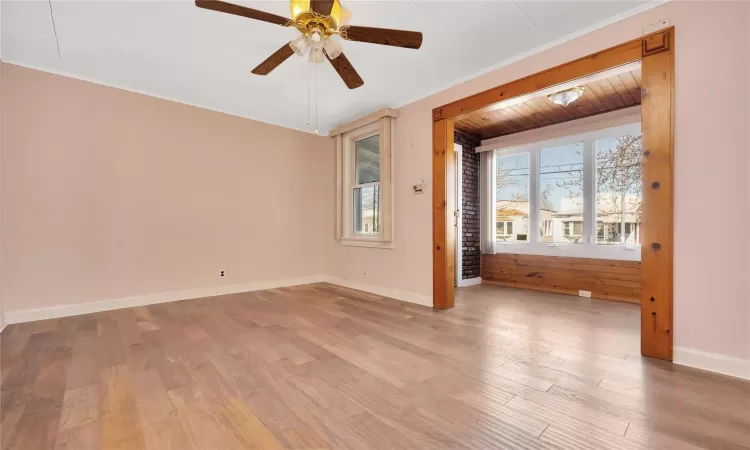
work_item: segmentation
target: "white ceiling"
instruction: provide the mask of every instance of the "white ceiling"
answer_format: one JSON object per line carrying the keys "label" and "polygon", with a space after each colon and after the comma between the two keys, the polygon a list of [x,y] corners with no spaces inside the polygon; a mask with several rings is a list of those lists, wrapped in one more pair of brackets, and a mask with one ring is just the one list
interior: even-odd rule
{"label": "white ceiling", "polygon": [[[2,0],[2,60],[16,63],[296,129],[307,130],[308,75],[314,75],[315,66],[295,55],[266,77],[254,76],[249,71],[297,34],[293,29],[197,8],[192,1],[101,0],[97,1],[51,0],[61,56],[59,59],[47,0]],[[343,41],[344,52],[365,81],[363,88],[349,90],[328,63],[317,65],[320,100],[318,107],[320,133],[384,107],[397,107],[443,89],[512,58],[579,32],[606,24],[656,4],[651,1],[502,1],[342,0],[342,4],[352,11],[351,24],[422,31],[425,39],[420,51]],[[241,4],[288,17],[289,1],[236,1]]]}

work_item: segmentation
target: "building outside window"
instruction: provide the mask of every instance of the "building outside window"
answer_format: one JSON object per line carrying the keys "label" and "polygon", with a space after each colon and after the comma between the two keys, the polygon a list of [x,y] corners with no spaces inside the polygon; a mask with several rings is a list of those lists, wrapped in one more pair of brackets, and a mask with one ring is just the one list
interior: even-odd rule
{"label": "building outside window", "polygon": [[[497,251],[508,252],[519,251],[501,244],[529,244],[533,247],[544,245],[533,252],[547,254],[546,247],[574,244],[582,249],[578,254],[589,257],[598,257],[596,247],[612,247],[608,257],[617,257],[618,252],[630,250],[625,259],[637,257],[632,250],[641,244],[642,158],[640,123],[629,124],[495,151],[495,215]],[[535,237],[528,235],[533,221],[538,233]]]}

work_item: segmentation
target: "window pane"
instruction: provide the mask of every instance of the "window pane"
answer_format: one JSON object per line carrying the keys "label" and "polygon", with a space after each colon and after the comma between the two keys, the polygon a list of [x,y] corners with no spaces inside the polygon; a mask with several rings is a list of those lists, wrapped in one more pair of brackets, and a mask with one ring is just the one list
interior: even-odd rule
{"label": "window pane", "polygon": [[370,234],[379,234],[379,228],[380,213],[379,206],[379,185],[375,185],[353,189],[353,215],[354,221],[353,228],[355,233]]}
{"label": "window pane", "polygon": [[597,234],[597,244],[619,244],[640,245],[641,234],[642,164],[642,139],[640,134],[628,134],[613,138],[596,140],[596,212],[597,222],[602,224],[603,232]]}
{"label": "window pane", "polygon": [[526,241],[526,234],[528,229],[529,215],[529,154],[519,154],[496,158],[496,222],[505,222],[505,234],[501,235],[498,233],[497,239],[504,241]]}
{"label": "window pane", "polygon": [[496,224],[496,234],[499,235],[504,235],[505,233],[505,226],[504,228],[505,222],[499,221]]}
{"label": "window pane", "polygon": [[572,233],[576,236],[580,236],[583,235],[583,222],[574,222],[574,233]]}
{"label": "window pane", "polygon": [[550,148],[540,150],[540,222],[551,221],[551,226],[542,230],[540,242],[566,243],[583,243],[583,216],[584,212],[583,191],[583,142],[569,145]]}
{"label": "window pane", "polygon": [[355,184],[365,184],[380,181],[380,165],[379,142],[379,135],[375,135],[355,142],[355,163],[356,177]]}

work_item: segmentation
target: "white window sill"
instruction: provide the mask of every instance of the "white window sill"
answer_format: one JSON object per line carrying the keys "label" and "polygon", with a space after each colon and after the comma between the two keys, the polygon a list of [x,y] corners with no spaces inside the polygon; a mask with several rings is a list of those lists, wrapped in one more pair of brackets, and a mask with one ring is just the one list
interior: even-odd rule
{"label": "white window sill", "polygon": [[638,245],[634,246],[622,245],[592,245],[565,243],[540,243],[518,242],[507,242],[509,243],[495,242],[495,253],[508,253],[523,254],[543,256],[559,256],[602,259],[624,260],[637,261],[641,261],[641,247]]}
{"label": "white window sill", "polygon": [[390,242],[374,240],[354,239],[342,239],[339,241],[341,245],[349,246],[362,247],[373,248],[394,249],[394,242]]}

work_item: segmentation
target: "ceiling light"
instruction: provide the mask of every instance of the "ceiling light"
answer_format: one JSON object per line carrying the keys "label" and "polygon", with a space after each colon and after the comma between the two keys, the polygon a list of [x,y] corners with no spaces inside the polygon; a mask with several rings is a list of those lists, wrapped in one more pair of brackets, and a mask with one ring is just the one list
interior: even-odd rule
{"label": "ceiling light", "polygon": [[555,103],[564,107],[577,100],[584,94],[585,88],[580,86],[579,87],[575,87],[554,93],[549,95],[548,98],[551,102]]}
{"label": "ceiling light", "polygon": [[298,56],[304,56],[304,55],[308,48],[308,44],[307,39],[303,34],[296,39],[290,42],[290,46]]}
{"label": "ceiling light", "polygon": [[320,31],[316,29],[310,32],[309,32],[307,36],[308,42],[311,48],[317,50],[322,50],[324,45],[325,37]]}
{"label": "ceiling light", "polygon": [[330,59],[335,59],[341,54],[343,50],[340,44],[335,40],[331,36],[324,42],[324,48],[326,53]]}

